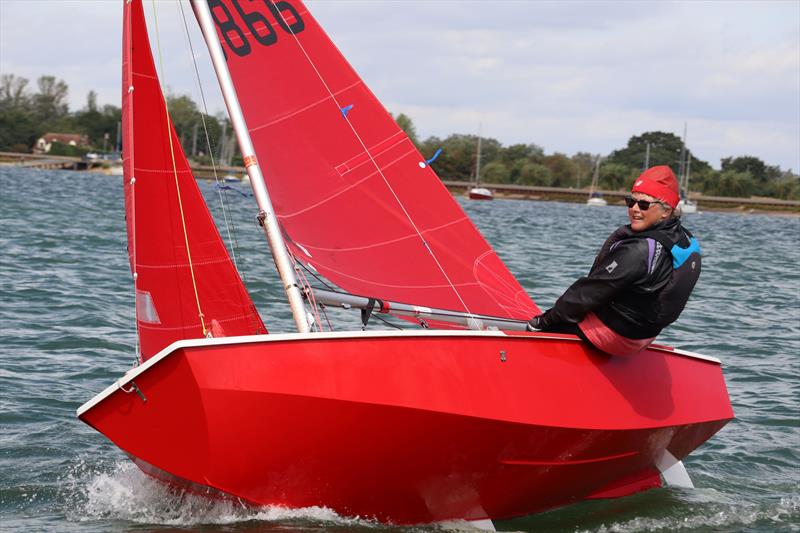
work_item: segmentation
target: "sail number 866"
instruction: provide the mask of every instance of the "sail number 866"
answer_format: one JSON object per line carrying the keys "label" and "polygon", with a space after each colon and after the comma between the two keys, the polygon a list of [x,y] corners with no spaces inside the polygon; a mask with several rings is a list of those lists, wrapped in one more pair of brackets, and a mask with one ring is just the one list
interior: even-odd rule
{"label": "sail number 866", "polygon": [[[221,0],[209,0],[208,4],[214,21],[229,49],[239,56],[247,56],[252,50],[250,42],[245,34],[235,21],[227,5]],[[239,0],[229,0],[248,30],[251,37],[264,46],[274,45],[278,40],[278,35],[275,29],[263,12],[258,11],[246,12],[242,7]],[[288,2],[284,0],[274,2],[270,0],[263,0],[263,3],[284,32],[294,34],[303,31],[305,25],[297,10]],[[290,24],[286,21],[295,20]]]}

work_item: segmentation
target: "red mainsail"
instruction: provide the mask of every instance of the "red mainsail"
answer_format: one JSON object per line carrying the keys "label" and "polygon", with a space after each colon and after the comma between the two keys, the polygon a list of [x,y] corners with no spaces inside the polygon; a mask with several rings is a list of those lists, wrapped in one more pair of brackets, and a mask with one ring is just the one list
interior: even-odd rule
{"label": "red mainsail", "polygon": [[274,207],[293,255],[351,293],[424,306],[525,320],[538,312],[538,308],[488,244],[409,139],[346,60],[299,0],[244,2],[240,0],[210,0],[209,5]]}
{"label": "red mainsail", "polygon": [[216,337],[265,333],[265,328],[233,264],[198,188],[166,110],[151,52],[141,1],[125,3],[123,39],[122,113],[124,157],[124,185],[129,257],[135,285],[137,318],[141,359],[145,360],[175,341],[212,335]]}

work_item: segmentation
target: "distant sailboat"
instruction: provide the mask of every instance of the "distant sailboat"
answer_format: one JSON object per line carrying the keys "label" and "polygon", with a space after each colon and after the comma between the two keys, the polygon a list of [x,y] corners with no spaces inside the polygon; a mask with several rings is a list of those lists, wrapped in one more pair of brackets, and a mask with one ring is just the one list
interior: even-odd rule
{"label": "distant sailboat", "polygon": [[607,206],[607,201],[602,197],[602,193],[597,190],[599,178],[599,169],[601,158],[598,156],[595,163],[589,197],[585,205],[594,206]]}
{"label": "distant sailboat", "polygon": [[479,125],[477,145],[477,151],[475,171],[475,186],[469,190],[469,198],[477,200],[493,200],[493,193],[488,189],[484,187],[480,187],[480,177],[481,155],[481,144],[482,138],[480,125]]}

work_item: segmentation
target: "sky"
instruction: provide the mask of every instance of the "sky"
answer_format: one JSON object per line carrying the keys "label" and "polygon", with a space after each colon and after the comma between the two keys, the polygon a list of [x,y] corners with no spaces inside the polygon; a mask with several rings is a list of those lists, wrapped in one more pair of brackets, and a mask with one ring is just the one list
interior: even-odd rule
{"label": "sky", "polygon": [[[719,169],[721,157],[750,155],[796,173],[800,170],[800,0],[754,1],[705,0],[686,2],[646,1],[606,1],[307,0],[310,11],[389,111],[410,115],[420,138],[458,133],[476,134],[481,123],[483,135],[505,144],[536,143],[548,153],[560,152],[571,156],[580,151],[605,155],[626,145],[630,137],[649,131],[663,131],[681,135],[688,124],[688,146],[696,156]],[[120,105],[121,13],[123,0],[0,0],[0,73],[28,78],[33,86],[40,75],[53,75],[68,83],[70,110],[84,108],[88,91],[97,91],[99,104]],[[181,13],[174,0],[155,0],[159,39],[154,33],[153,0],[144,0],[153,47],[160,41],[164,66],[159,75],[170,92],[201,102]],[[184,8],[210,113],[223,111],[222,99],[190,8]]]}

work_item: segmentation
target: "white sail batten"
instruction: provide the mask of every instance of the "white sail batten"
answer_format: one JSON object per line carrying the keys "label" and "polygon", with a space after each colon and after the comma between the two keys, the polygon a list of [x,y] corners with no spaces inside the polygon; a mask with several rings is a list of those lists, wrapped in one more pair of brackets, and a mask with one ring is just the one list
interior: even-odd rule
{"label": "white sail batten", "polygon": [[299,288],[292,263],[260,168],[245,120],[215,28],[209,6],[205,0],[192,0],[192,6],[209,50],[212,61],[240,149],[255,197],[260,211],[259,218],[262,224],[280,277],[284,286],[298,331],[302,333],[310,331],[310,326],[307,317],[302,293]]}

